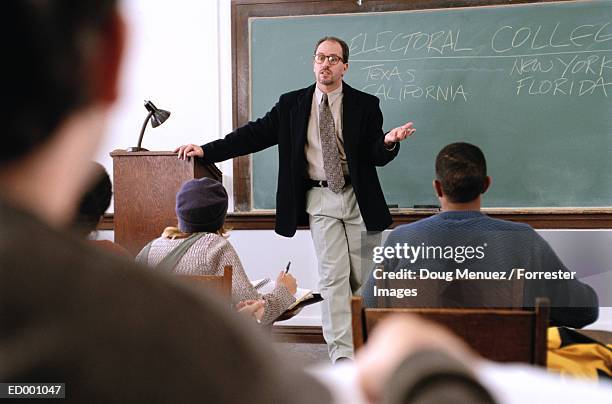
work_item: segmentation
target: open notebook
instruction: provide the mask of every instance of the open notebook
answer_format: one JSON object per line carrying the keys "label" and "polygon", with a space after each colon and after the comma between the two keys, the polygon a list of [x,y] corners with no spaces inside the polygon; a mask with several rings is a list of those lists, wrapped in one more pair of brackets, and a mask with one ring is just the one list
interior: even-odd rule
{"label": "open notebook", "polygon": [[[323,300],[320,294],[314,293],[308,289],[298,288],[294,296],[297,300],[285,311],[287,312],[292,310],[298,306],[302,307]],[[276,282],[268,278],[256,280],[251,282],[257,291],[261,294],[266,294],[272,292],[276,286]]]}

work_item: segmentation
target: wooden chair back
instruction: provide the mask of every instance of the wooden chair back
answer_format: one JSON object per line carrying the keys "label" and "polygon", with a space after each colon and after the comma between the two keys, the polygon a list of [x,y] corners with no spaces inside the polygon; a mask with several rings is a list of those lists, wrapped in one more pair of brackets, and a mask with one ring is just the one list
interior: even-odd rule
{"label": "wooden chair back", "polygon": [[221,294],[225,298],[229,301],[231,301],[232,293],[232,277],[233,269],[231,265],[229,265],[224,267],[224,272],[222,276],[216,275],[178,275],[205,288],[214,290]]}
{"label": "wooden chair back", "polygon": [[521,362],[546,366],[547,329],[550,307],[548,299],[541,298],[537,299],[534,311],[481,308],[464,309],[458,308],[364,308],[362,297],[353,297],[351,303],[353,338],[354,345],[356,350],[366,343],[369,332],[385,317],[392,314],[416,314],[442,325],[461,338],[476,352],[488,359],[501,362]]}

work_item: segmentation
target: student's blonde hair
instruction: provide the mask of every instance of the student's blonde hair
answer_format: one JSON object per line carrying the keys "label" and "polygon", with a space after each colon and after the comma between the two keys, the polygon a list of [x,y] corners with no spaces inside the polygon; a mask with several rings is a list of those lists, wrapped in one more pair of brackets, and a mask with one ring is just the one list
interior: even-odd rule
{"label": "student's blonde hair", "polygon": [[[183,232],[177,227],[171,226],[165,228],[162,233],[161,237],[170,239],[175,240],[173,239],[178,239],[187,238],[194,233],[189,233]],[[224,223],[215,233],[225,238],[229,237],[229,232],[231,229],[226,228]]]}

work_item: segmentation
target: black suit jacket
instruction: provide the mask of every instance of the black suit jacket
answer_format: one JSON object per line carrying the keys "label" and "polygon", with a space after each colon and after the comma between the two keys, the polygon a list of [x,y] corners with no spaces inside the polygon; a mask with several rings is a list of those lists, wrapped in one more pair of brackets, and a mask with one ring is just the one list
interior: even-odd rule
{"label": "black suit jacket", "polygon": [[[293,236],[298,225],[308,225],[308,217],[305,211],[305,195],[307,188],[304,180],[307,172],[307,163],[304,150],[307,137],[307,130],[315,84],[309,87],[283,94],[275,106],[263,117],[249,123],[220,139],[202,146],[205,162],[216,162],[256,152],[278,144],[279,166],[276,200],[276,233],[289,237]],[[378,98],[354,89],[343,82],[343,135],[349,173],[363,219],[369,231],[381,231],[387,228],[392,221],[379,181],[375,167],[385,165],[395,157],[399,150],[399,143],[391,152],[384,147],[383,119]]]}

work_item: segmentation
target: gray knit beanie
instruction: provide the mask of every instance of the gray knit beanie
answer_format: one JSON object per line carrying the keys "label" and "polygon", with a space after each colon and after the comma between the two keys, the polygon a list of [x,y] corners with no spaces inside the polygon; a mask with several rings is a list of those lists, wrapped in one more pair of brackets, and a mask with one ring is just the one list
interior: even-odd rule
{"label": "gray knit beanie", "polygon": [[209,178],[202,178],[188,181],[183,184],[176,197],[176,212],[179,224],[179,230],[186,233],[207,232],[215,232],[220,229],[225,220],[228,206],[228,198],[226,190],[221,183]]}

